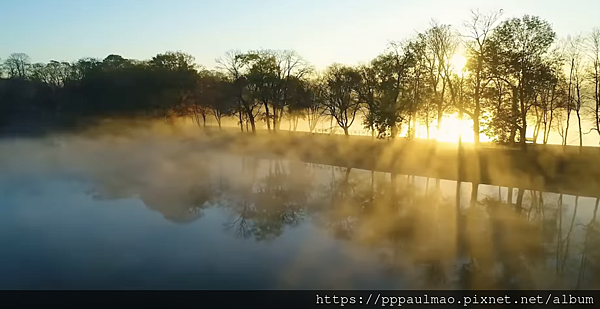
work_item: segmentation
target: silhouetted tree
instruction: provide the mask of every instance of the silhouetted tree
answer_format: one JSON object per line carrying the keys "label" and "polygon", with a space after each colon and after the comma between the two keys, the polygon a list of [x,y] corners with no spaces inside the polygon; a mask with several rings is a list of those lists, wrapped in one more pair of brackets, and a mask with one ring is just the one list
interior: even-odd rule
{"label": "silhouetted tree", "polygon": [[23,53],[12,53],[4,62],[4,67],[8,74],[9,78],[20,78],[24,79],[28,78],[30,71],[31,66],[31,62],[30,58],[27,54]]}
{"label": "silhouetted tree", "polygon": [[592,88],[593,88],[594,110],[593,117],[595,126],[594,128],[600,136],[600,29],[596,28],[591,32],[589,39],[590,45],[589,52],[591,60],[591,73],[589,78],[593,85]]}
{"label": "silhouetted tree", "polygon": [[468,57],[466,66],[468,70],[473,76],[472,78],[473,106],[469,115],[473,122],[474,143],[478,146],[480,139],[480,121],[482,110],[482,106],[481,102],[484,95],[485,89],[492,80],[492,75],[489,68],[488,58],[489,56],[489,37],[492,33],[497,22],[501,15],[502,11],[494,11],[487,14],[483,14],[478,11],[471,11],[472,16],[470,21],[466,22],[467,32],[466,36],[469,40],[467,44]]}
{"label": "silhouetted tree", "polygon": [[357,114],[360,109],[360,103],[357,92],[361,82],[361,76],[357,71],[350,67],[337,64],[332,64],[326,71],[324,75],[321,87],[324,98],[323,103],[328,114],[334,118],[343,130],[345,135],[349,136],[349,128],[354,122]]}
{"label": "silhouetted tree", "polygon": [[535,86],[537,81],[535,78],[546,64],[544,58],[550,46],[554,41],[556,36],[549,23],[535,16],[526,15],[521,18],[513,18],[503,22],[495,29],[490,39],[492,59],[492,70],[494,77],[506,83],[510,88],[512,95],[512,104],[510,122],[511,127],[510,131],[509,142],[513,143],[518,129],[519,132],[519,141],[525,148],[527,124],[527,114],[532,105],[537,94]]}

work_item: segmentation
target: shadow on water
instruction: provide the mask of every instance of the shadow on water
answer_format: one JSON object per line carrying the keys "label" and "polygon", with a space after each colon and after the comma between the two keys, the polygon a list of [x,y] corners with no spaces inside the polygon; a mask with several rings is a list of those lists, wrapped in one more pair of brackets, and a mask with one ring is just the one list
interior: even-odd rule
{"label": "shadow on water", "polygon": [[[370,288],[369,280],[384,282],[377,287],[395,288],[544,289],[600,289],[600,233],[597,220],[598,200],[526,190],[481,186],[471,191],[467,183],[457,188],[456,182],[267,158],[261,158],[208,151],[201,143],[161,142],[148,145],[148,141],[112,140],[110,149],[95,141],[80,139],[45,148],[44,153],[36,152],[35,146],[27,144],[17,145],[26,155],[19,158],[31,164],[9,168],[8,175],[20,174],[23,180],[43,172],[41,179],[73,179],[90,184],[88,199],[107,202],[132,199],[141,201],[147,208],[161,213],[165,219],[178,224],[173,229],[220,220],[210,235],[202,235],[202,239],[229,235],[255,247],[271,246],[278,241],[292,245],[279,247],[262,256],[262,267],[269,267],[269,258],[282,262],[273,262],[273,276],[282,276],[271,287],[297,288],[296,279],[320,273],[336,274],[327,287],[347,287],[338,283],[353,273],[359,274],[354,287]],[[316,246],[334,247],[345,252],[360,252],[356,261],[338,264],[334,271],[325,256],[329,251]],[[362,278],[357,266],[378,272],[374,279]],[[300,238],[308,231],[327,241],[313,246],[311,238]],[[247,269],[250,283],[259,274]],[[143,146],[144,152],[137,156],[132,149]],[[163,235],[165,241],[178,241],[175,236]],[[229,241],[217,246],[243,246]],[[12,166],[8,156],[3,159],[3,165]],[[251,250],[246,247],[236,254],[243,255]],[[77,158],[60,154],[77,152]],[[7,182],[0,185],[10,194]],[[232,261],[223,258],[224,267]],[[209,215],[217,211],[224,216]],[[199,277],[189,280],[209,280]]]}

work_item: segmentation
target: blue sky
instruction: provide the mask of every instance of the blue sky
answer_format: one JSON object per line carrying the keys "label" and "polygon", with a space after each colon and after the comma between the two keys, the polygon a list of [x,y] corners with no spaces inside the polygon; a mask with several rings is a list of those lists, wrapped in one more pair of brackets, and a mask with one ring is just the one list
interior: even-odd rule
{"label": "blue sky", "polygon": [[45,62],[52,59],[72,61],[82,57],[104,57],[112,53],[130,58],[147,59],[158,53],[170,50],[181,50],[194,55],[198,63],[214,68],[214,59],[231,49],[243,50],[261,48],[294,49],[320,69],[333,62],[353,64],[369,60],[383,50],[389,40],[400,40],[426,28],[432,18],[459,27],[469,16],[469,10],[478,8],[483,11],[498,8],[503,8],[505,18],[526,14],[537,15],[551,22],[559,36],[584,32],[600,26],[600,0],[545,1],[537,0],[504,1],[438,0],[302,0],[214,0],[210,1],[190,0],[105,0],[101,1],[81,0],[0,0],[0,57],[4,58],[14,51],[28,53],[34,62]]}

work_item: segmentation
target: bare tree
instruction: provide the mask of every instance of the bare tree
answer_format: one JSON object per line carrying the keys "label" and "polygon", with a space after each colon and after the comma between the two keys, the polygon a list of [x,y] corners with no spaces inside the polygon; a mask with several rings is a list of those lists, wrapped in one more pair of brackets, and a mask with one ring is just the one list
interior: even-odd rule
{"label": "bare tree", "polygon": [[[566,43],[566,49],[565,53],[570,63],[569,69],[570,73],[570,79],[568,93],[568,113],[569,115],[571,110],[575,111],[578,123],[579,146],[583,147],[583,137],[581,117],[581,111],[583,104],[582,90],[584,79],[583,56],[582,58],[584,40],[582,36],[569,37],[569,36]],[[567,123],[567,136],[570,117],[567,115],[568,118]]]}
{"label": "bare tree", "polygon": [[30,58],[27,54],[23,53],[12,53],[4,62],[4,66],[7,71],[9,78],[27,78],[31,66],[31,62]]}
{"label": "bare tree", "polygon": [[594,112],[594,121],[595,127],[593,128],[600,136],[600,28],[595,28],[591,33],[588,40],[589,44],[589,54],[591,62],[590,70],[589,79],[593,85]]}
{"label": "bare tree", "polygon": [[[545,86],[540,96],[539,104],[536,106],[539,106],[541,110],[541,125],[543,125],[543,135],[542,140],[543,144],[547,144],[553,127],[553,123],[558,110],[565,105],[564,99],[566,98],[566,84],[563,72],[563,59],[559,49],[556,49],[552,51],[549,63],[554,76]],[[533,139],[537,142],[537,137]]]}
{"label": "bare tree", "polygon": [[468,32],[463,36],[471,40],[466,44],[469,57],[467,61],[467,67],[474,76],[472,84],[473,92],[473,108],[471,113],[469,113],[473,121],[474,144],[478,146],[480,139],[480,128],[481,106],[482,93],[487,86],[492,80],[492,76],[486,68],[486,60],[489,42],[488,38],[493,30],[502,14],[502,10],[497,11],[493,11],[487,14],[483,14],[478,11],[471,11],[471,19],[464,24]]}
{"label": "bare tree", "polygon": [[275,131],[279,130],[285,109],[289,107],[291,94],[293,91],[292,79],[301,80],[313,71],[313,67],[295,51],[291,50],[284,50],[275,53],[278,69],[278,78],[280,81],[279,86],[275,90],[275,94],[273,103],[273,127]]}
{"label": "bare tree", "polygon": [[[446,106],[444,100],[447,84],[449,78],[448,74],[451,66],[450,60],[456,52],[459,42],[455,34],[450,25],[443,25],[433,20],[430,27],[425,34],[426,45],[428,52],[425,53],[428,64],[430,77],[435,99],[437,106],[437,131],[441,131],[441,125]],[[441,81],[441,90],[438,88]]]}

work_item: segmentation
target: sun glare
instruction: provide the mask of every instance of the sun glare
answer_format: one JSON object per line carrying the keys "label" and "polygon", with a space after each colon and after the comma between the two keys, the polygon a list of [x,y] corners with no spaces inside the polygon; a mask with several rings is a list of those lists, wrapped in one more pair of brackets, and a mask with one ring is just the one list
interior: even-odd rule
{"label": "sun glare", "polygon": [[[460,136],[461,142],[470,143],[474,142],[473,129],[473,125],[472,120],[467,118],[462,120],[459,119],[457,113],[444,116],[439,133],[436,129],[436,122],[430,124],[430,138],[434,139],[441,142],[457,143]],[[425,125],[420,125],[418,132],[418,137],[423,138],[427,138],[427,129]],[[490,142],[489,138],[483,134],[480,134],[480,142]]]}
{"label": "sun glare", "polygon": [[462,73],[465,66],[467,62],[467,59],[463,56],[459,54],[455,54],[450,60],[451,68],[454,73],[458,75]]}

